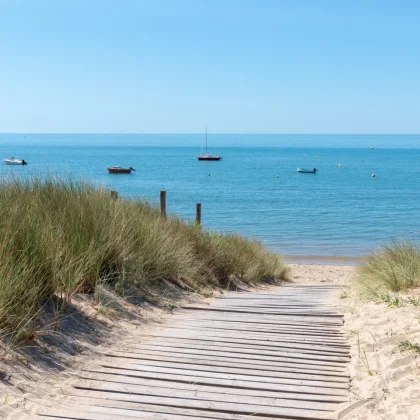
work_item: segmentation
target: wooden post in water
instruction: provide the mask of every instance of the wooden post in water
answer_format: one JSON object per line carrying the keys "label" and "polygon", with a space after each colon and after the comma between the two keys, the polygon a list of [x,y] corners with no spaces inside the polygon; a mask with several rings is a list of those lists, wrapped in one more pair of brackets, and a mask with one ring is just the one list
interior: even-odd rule
{"label": "wooden post in water", "polygon": [[115,200],[119,199],[118,198],[118,192],[116,191],[111,191],[111,198]]}
{"label": "wooden post in water", "polygon": [[201,223],[201,203],[197,203],[196,206],[196,222],[199,226]]}
{"label": "wooden post in water", "polygon": [[161,215],[162,217],[166,217],[166,191],[162,190],[161,192],[160,190],[160,205]]}

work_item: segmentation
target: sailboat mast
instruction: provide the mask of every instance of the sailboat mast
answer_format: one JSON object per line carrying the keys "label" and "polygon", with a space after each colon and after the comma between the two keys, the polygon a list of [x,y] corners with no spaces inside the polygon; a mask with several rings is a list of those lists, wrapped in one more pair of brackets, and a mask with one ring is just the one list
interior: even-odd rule
{"label": "sailboat mast", "polygon": [[207,144],[207,124],[206,127],[206,155],[208,155]]}

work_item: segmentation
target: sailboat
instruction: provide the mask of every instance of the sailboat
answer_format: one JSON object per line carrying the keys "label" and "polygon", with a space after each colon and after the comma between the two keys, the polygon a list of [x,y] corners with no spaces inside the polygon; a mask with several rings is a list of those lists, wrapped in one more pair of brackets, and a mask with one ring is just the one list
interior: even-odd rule
{"label": "sailboat", "polygon": [[222,159],[222,157],[209,154],[208,152],[207,143],[207,124],[206,126],[205,147],[205,149],[206,153],[204,155],[202,154],[204,146],[204,144],[202,148],[199,157],[198,155],[198,160],[203,161],[218,161]]}

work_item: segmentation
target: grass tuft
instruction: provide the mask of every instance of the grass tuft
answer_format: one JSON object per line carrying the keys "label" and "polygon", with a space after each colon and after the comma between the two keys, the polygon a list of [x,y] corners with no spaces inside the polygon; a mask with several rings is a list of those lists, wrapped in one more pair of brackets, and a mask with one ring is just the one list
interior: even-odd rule
{"label": "grass tuft", "polygon": [[413,351],[420,354],[420,345],[415,343],[411,343],[409,340],[405,340],[405,341],[400,342],[399,347],[400,351]]}
{"label": "grass tuft", "polygon": [[364,262],[358,267],[356,277],[356,284],[363,294],[370,296],[383,296],[389,291],[397,292],[420,286],[420,248],[417,244],[407,241],[403,241],[382,247],[379,252],[372,254],[365,258]]}
{"label": "grass tuft", "polygon": [[224,288],[234,279],[249,283],[256,283],[269,279],[284,280],[288,271],[279,256],[269,252],[258,242],[245,239],[237,235],[223,235],[205,230],[194,224],[188,224],[175,217],[162,218],[156,208],[142,202],[115,201],[110,198],[109,192],[86,183],[51,178],[46,180],[36,179],[21,181],[3,180],[0,187],[0,327],[3,337],[18,341],[32,337],[38,314],[43,305],[56,295],[65,300],[69,300],[77,293],[93,293],[99,308],[109,311],[120,304],[118,297],[123,295],[123,291],[134,287],[151,286],[161,281],[173,281],[189,290],[199,291]]}

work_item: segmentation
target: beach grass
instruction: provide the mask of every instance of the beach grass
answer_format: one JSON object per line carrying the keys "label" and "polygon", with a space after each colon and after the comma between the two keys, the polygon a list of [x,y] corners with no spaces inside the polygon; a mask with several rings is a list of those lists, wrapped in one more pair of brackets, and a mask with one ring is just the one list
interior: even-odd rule
{"label": "beach grass", "polygon": [[362,294],[373,296],[380,296],[390,291],[395,292],[405,291],[411,288],[420,286],[420,246],[412,241],[399,241],[383,247],[376,253],[367,256],[357,269],[356,274],[356,286]]}
{"label": "beach grass", "polygon": [[192,223],[187,223],[176,217],[161,217],[157,208],[140,201],[113,200],[105,189],[97,188],[88,183],[71,180],[49,179],[39,179],[25,180],[3,180],[0,190],[0,330],[2,335],[18,341],[25,339],[30,335],[40,310],[54,295],[69,301],[77,293],[94,293],[99,286],[116,291],[129,287],[152,286],[164,280],[178,282],[195,291],[212,288],[224,288],[234,279],[249,283],[255,283],[270,279],[283,280],[287,275],[287,269],[280,257],[267,251],[260,243],[234,235],[225,235],[208,231]]}

